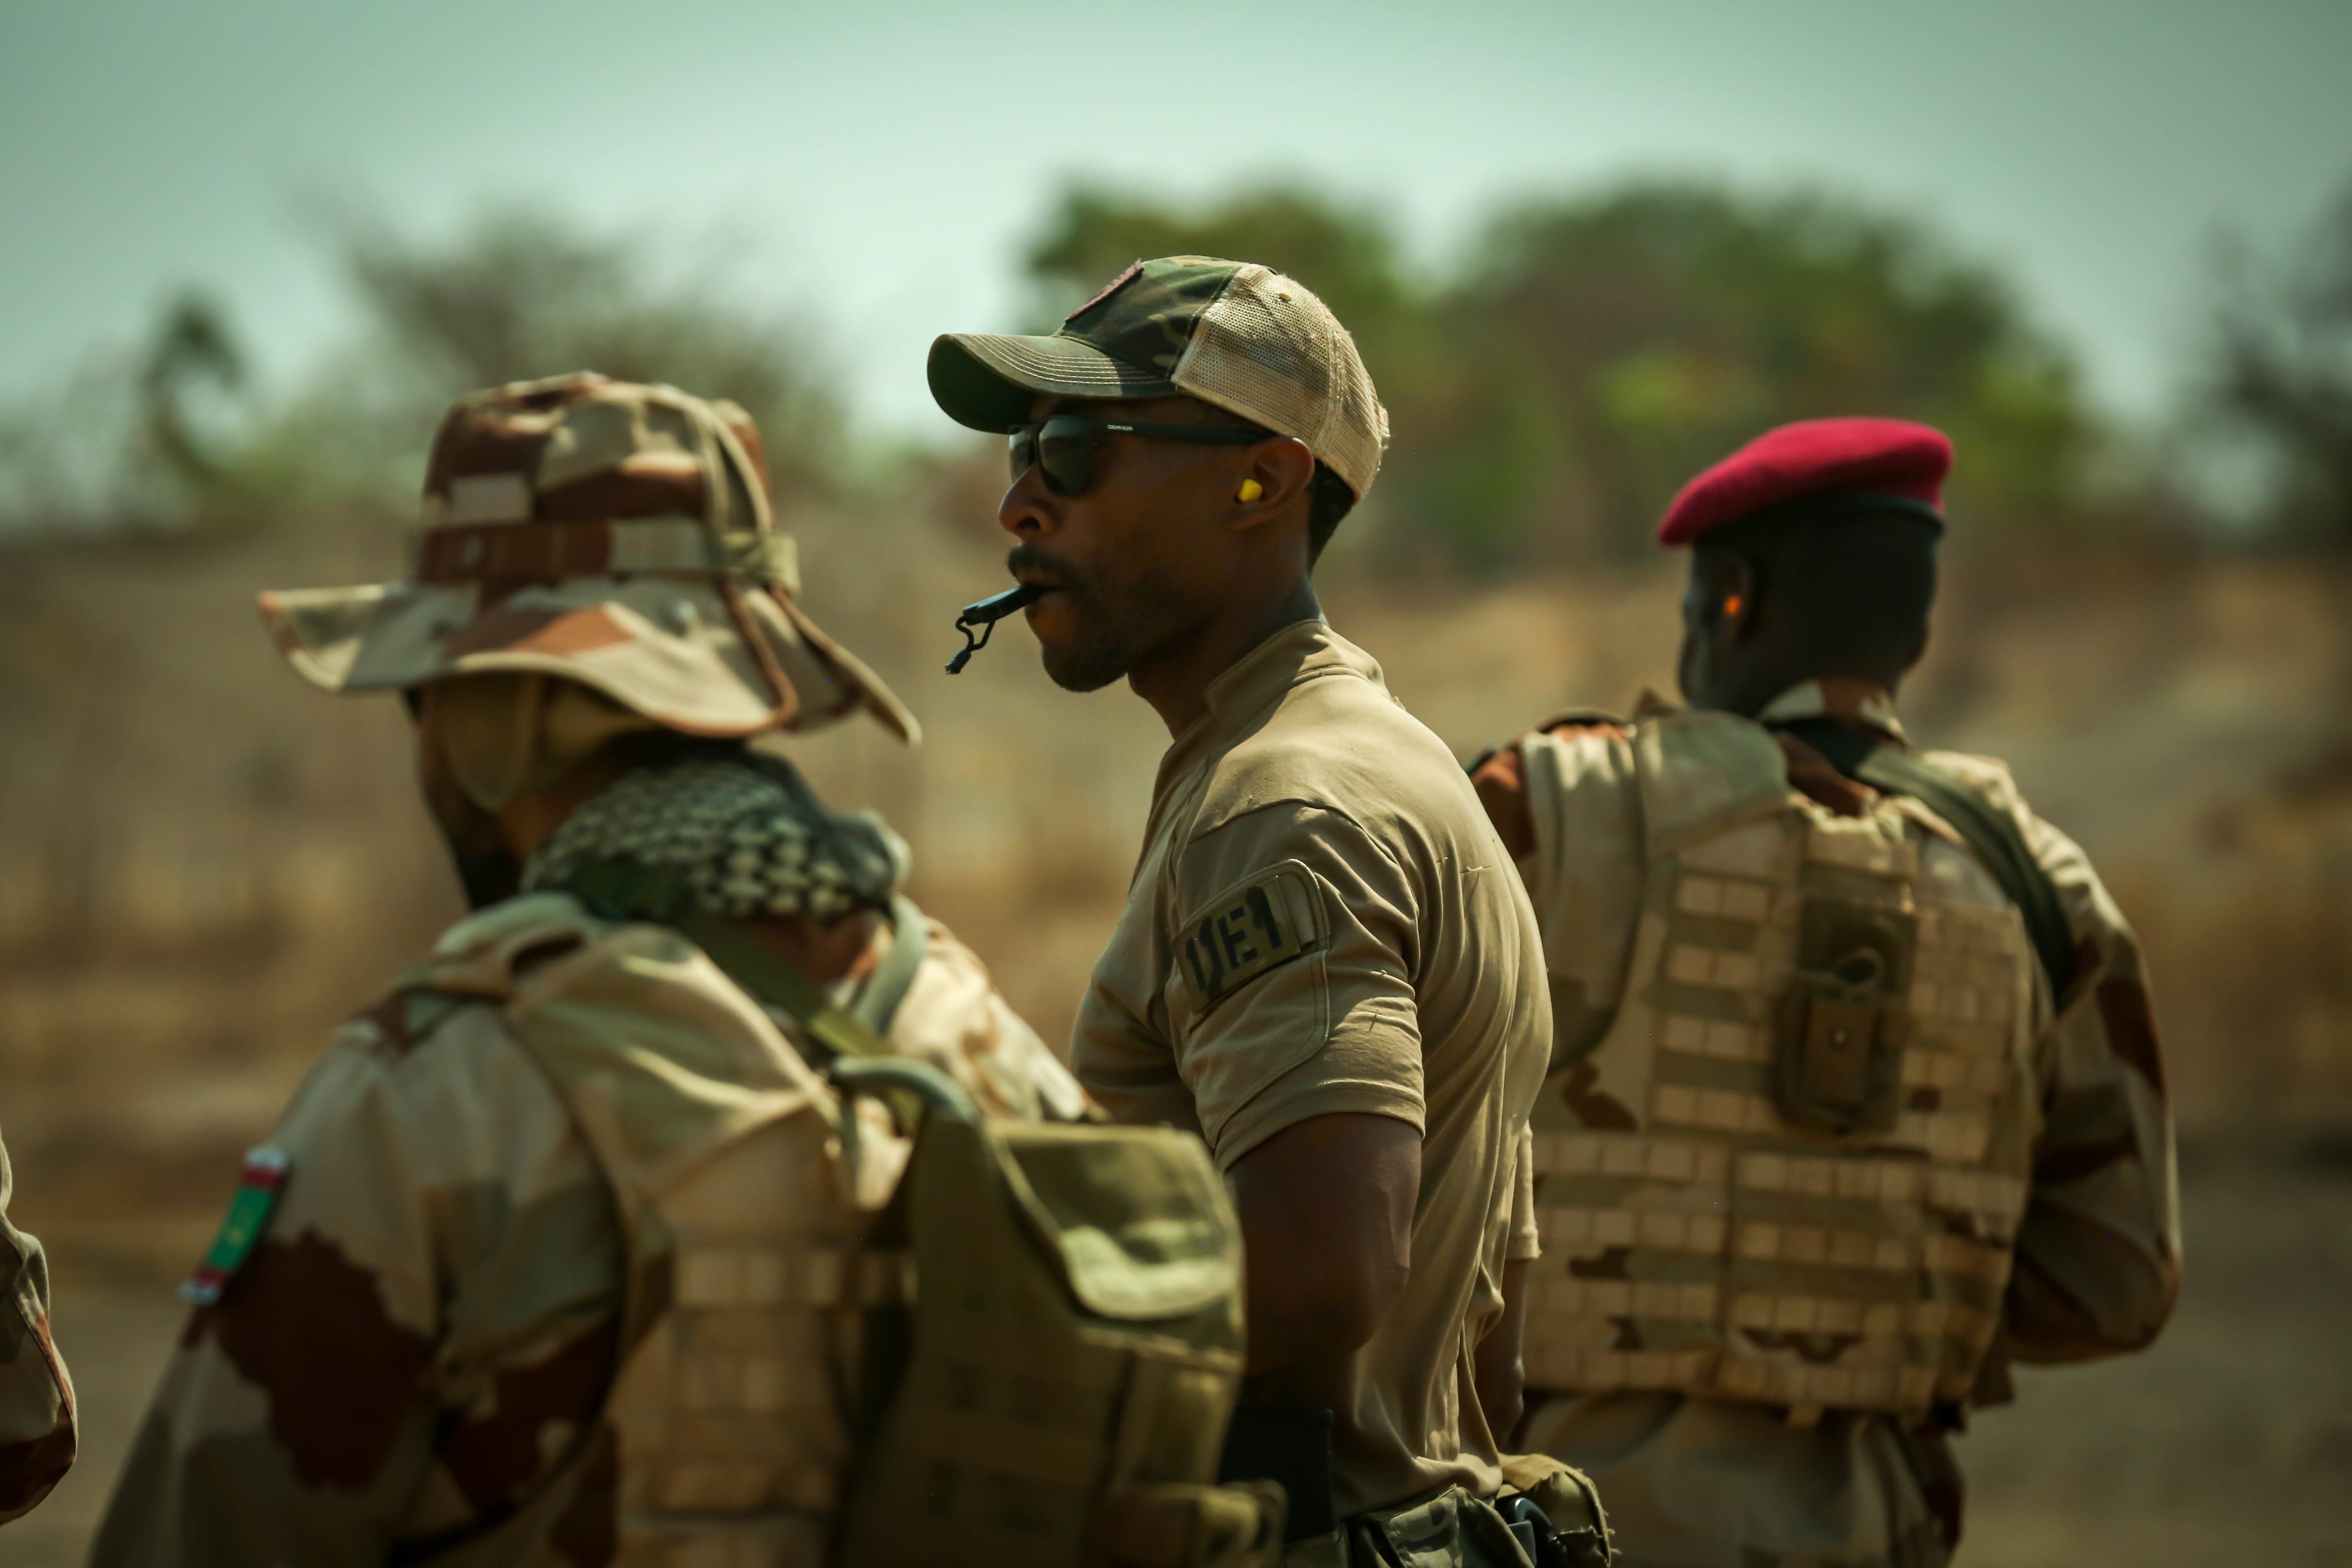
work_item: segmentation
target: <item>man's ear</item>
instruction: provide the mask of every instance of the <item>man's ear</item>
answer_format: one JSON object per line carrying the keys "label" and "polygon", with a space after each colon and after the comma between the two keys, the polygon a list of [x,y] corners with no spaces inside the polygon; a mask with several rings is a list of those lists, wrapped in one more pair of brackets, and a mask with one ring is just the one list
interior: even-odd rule
{"label": "man's ear", "polygon": [[1719,645],[1732,647],[1752,640],[1759,633],[1758,576],[1750,561],[1736,552],[1725,552],[1713,588],[1714,601],[1711,609]]}
{"label": "man's ear", "polygon": [[1315,458],[1303,441],[1282,436],[1244,449],[1244,462],[1235,479],[1235,494],[1231,498],[1234,509],[1228,525],[1237,529],[1253,528],[1285,514],[1293,506],[1303,501],[1315,472]]}

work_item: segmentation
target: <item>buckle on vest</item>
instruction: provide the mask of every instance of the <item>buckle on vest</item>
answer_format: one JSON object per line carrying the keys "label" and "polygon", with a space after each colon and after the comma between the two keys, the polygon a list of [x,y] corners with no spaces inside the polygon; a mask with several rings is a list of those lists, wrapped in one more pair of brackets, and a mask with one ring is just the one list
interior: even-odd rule
{"label": "buckle on vest", "polygon": [[1791,1124],[1843,1136],[1892,1131],[1901,1110],[1901,1064],[1908,1032],[1907,1003],[1916,937],[1916,916],[1888,905],[1816,896],[1806,899],[1795,973],[1775,1016],[1774,1090],[1778,1110]]}

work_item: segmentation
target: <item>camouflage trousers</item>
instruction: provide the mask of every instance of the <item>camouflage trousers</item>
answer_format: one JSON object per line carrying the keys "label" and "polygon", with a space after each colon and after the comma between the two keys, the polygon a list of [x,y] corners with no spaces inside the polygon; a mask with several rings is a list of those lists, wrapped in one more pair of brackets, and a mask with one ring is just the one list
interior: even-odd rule
{"label": "camouflage trousers", "polygon": [[1829,1412],[1811,1426],[1793,1425],[1777,1407],[1654,1394],[1590,1396],[1538,1395],[1517,1436],[1521,1446],[1557,1457],[1591,1475],[1609,1511],[1619,1568],[1945,1568],[1958,1531],[1959,1479],[1942,1439],[1908,1435],[1889,1417],[1857,1412]]}
{"label": "camouflage trousers", "polygon": [[1379,1510],[1349,1519],[1329,1535],[1294,1542],[1283,1552],[1280,1568],[1531,1568],[1494,1506],[1456,1487],[1400,1508]]}

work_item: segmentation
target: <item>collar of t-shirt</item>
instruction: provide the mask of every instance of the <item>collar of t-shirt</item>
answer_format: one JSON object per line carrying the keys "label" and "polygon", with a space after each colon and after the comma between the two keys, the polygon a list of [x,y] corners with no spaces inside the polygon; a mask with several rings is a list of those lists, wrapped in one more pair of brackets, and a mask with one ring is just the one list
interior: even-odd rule
{"label": "collar of t-shirt", "polygon": [[1201,759],[1221,752],[1224,742],[1255,723],[1297,684],[1328,674],[1353,674],[1386,689],[1379,662],[1335,633],[1320,616],[1299,620],[1276,630],[1211,682],[1203,693],[1206,711],[1172,742],[1160,766],[1156,796]]}

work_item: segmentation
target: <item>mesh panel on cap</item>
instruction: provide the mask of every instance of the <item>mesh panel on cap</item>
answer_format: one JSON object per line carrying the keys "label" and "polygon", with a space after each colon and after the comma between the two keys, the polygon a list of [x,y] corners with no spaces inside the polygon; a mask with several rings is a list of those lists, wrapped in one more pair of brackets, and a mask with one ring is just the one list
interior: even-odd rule
{"label": "mesh panel on cap", "polygon": [[1377,472],[1387,435],[1386,416],[1350,336],[1317,296],[1295,280],[1258,265],[1242,267],[1216,300],[1204,310],[1172,378],[1181,389],[1262,426],[1301,440],[1362,499]]}

